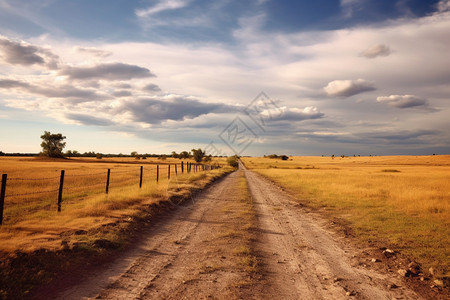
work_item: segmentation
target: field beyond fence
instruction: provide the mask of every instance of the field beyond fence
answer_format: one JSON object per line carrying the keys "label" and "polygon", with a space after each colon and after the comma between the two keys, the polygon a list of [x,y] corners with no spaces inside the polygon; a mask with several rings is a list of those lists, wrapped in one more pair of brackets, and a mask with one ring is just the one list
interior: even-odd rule
{"label": "field beyond fence", "polygon": [[138,162],[124,161],[69,160],[46,160],[31,158],[9,158],[0,158],[0,174],[2,174],[2,190],[0,195],[0,237],[2,244],[0,251],[11,251],[25,246],[20,239],[21,235],[34,236],[43,244],[55,238],[56,233],[69,228],[80,228],[92,226],[92,223],[100,224],[110,219],[133,214],[139,205],[148,202],[154,202],[177,193],[184,193],[207,174],[220,168],[221,161],[213,161],[209,164],[198,164],[189,160],[168,159],[164,161],[152,160]]}

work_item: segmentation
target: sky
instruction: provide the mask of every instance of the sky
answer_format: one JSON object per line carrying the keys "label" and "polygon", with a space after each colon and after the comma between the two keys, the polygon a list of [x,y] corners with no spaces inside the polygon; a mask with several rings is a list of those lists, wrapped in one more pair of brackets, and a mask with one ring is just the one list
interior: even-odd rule
{"label": "sky", "polygon": [[273,0],[112,0],[108,1],[96,0],[0,0],[0,152],[36,153],[40,151],[40,136],[46,131],[66,135],[66,150],[107,153],[168,153],[200,148],[213,155],[264,155],[274,153],[292,155],[415,155],[450,154],[450,0],[299,0],[295,1]]}

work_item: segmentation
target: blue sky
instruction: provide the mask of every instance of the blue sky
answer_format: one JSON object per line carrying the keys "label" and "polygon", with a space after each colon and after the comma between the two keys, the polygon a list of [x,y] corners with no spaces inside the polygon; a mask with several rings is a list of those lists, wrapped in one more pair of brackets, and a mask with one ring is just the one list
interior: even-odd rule
{"label": "blue sky", "polygon": [[67,136],[67,149],[108,153],[167,153],[200,147],[227,154],[258,155],[277,153],[297,155],[369,155],[450,153],[449,115],[450,75],[450,0],[425,1],[413,0],[381,1],[362,0],[318,1],[225,0],[211,1],[177,0],[162,1],[100,0],[46,0],[42,1],[0,0],[0,150],[6,152],[40,152],[40,135],[45,131],[60,132]]}

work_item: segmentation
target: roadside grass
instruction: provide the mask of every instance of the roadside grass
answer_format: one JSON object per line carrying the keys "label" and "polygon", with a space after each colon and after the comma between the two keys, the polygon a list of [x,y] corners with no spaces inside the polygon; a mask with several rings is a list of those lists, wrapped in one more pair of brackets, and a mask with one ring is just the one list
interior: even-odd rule
{"label": "roadside grass", "polygon": [[[347,220],[360,240],[377,242],[396,249],[421,263],[425,272],[431,266],[440,277],[448,277],[450,272],[450,156],[399,156],[397,157],[351,157],[330,159],[330,157],[291,157],[289,161],[277,161],[266,158],[243,158],[242,160],[247,167],[273,180],[288,190],[303,204],[319,208],[331,215]],[[274,165],[278,168],[270,167]]]}

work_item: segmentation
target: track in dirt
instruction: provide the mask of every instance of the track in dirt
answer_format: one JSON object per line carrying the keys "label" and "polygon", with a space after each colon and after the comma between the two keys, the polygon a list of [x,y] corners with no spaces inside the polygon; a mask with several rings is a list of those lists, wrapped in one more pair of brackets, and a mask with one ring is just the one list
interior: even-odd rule
{"label": "track in dirt", "polygon": [[[402,286],[401,279],[395,275],[367,269],[359,266],[357,255],[360,250],[353,248],[341,237],[327,229],[326,221],[300,207],[285,193],[271,182],[241,166],[239,171],[232,173],[197,196],[187,205],[180,206],[172,215],[157,223],[135,247],[115,262],[108,265],[100,272],[91,275],[84,283],[58,293],[57,299],[240,299],[343,299],[347,298],[364,299],[422,299],[416,293]],[[244,202],[242,195],[248,192],[239,184],[245,177],[253,202]],[[253,269],[246,265],[253,256],[259,265]],[[248,256],[240,256],[240,251]],[[391,290],[388,285],[396,286]]]}

